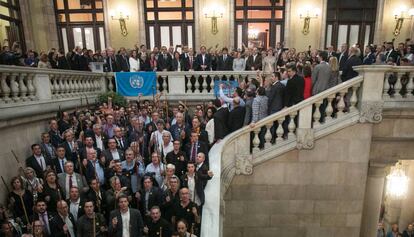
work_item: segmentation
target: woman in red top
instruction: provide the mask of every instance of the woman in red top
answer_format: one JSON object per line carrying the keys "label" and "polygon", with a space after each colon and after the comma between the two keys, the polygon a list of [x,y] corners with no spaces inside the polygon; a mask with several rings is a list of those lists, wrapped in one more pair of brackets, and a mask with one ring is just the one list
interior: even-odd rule
{"label": "woman in red top", "polygon": [[312,80],[311,76],[312,72],[311,66],[309,64],[305,64],[304,69],[303,67],[303,72],[305,84],[304,85],[304,99],[306,99],[310,97],[311,96],[312,88]]}

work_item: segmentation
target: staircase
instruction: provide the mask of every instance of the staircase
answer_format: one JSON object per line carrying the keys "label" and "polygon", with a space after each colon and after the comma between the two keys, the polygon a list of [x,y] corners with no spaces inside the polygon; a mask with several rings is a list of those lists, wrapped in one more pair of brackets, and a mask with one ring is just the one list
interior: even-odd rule
{"label": "staircase", "polygon": [[[413,82],[414,72],[414,67],[400,67],[384,65],[376,66],[360,66],[353,68],[359,72],[359,76],[340,84],[302,102],[270,116],[258,122],[254,128],[245,127],[231,134],[212,148],[209,154],[210,160],[210,167],[215,175],[209,182],[205,190],[207,199],[203,208],[202,237],[223,237],[223,227],[225,208],[224,197],[235,175],[252,175],[254,167],[294,149],[313,149],[316,140],[357,123],[380,123],[382,119],[382,113],[383,109],[402,108],[414,108]],[[259,134],[261,127],[266,127],[265,142],[263,149],[259,149]],[[326,116],[324,122],[320,123],[321,114],[318,108],[327,100]],[[272,143],[272,135],[269,129],[278,121],[276,131],[276,142]],[[284,131],[281,125],[287,118],[291,118],[285,122],[288,123],[288,136],[284,137]],[[346,93],[351,93],[349,109],[345,107]],[[253,132],[254,138],[251,146],[250,137]],[[334,113],[334,104],[338,112]],[[296,126],[294,120],[298,121]]]}

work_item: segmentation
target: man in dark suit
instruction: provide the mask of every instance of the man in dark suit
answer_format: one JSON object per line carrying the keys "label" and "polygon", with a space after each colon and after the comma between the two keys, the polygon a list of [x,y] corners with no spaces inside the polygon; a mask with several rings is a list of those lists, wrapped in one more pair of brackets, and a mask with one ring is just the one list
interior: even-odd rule
{"label": "man in dark suit", "polygon": [[344,67],[346,60],[347,62],[348,56],[348,44],[345,43],[341,45],[341,52],[338,54],[337,55],[338,60],[339,64],[339,71],[342,71]]}
{"label": "man in dark suit", "polygon": [[101,190],[100,185],[100,184],[97,178],[92,178],[89,183],[90,188],[86,195],[85,194],[86,200],[90,200],[93,201],[95,211],[101,213],[105,216],[109,215],[109,213],[106,213],[107,208],[106,205],[106,195],[105,191]]}
{"label": "man in dark suit", "polygon": [[344,82],[357,76],[358,76],[358,73],[357,72],[353,70],[353,66],[361,65],[363,63],[362,62],[359,56],[360,52],[359,48],[351,47],[349,57],[344,66],[341,77],[342,81],[343,82]]}
{"label": "man in dark suit", "polygon": [[260,54],[259,55],[259,50],[256,48],[253,49],[253,54],[249,56],[246,62],[246,70],[250,71],[262,70],[262,58]]}
{"label": "man in dark suit", "polygon": [[393,62],[396,63],[399,61],[399,54],[398,52],[394,50],[394,47],[393,42],[387,42],[386,45],[386,51],[385,55],[386,59],[385,61],[387,62],[392,59]]}
{"label": "man in dark suit", "polygon": [[164,45],[161,49],[161,53],[158,55],[157,64],[157,70],[160,71],[171,71],[172,63],[172,58],[170,54],[168,54],[167,49]]}
{"label": "man in dark suit", "polygon": [[108,167],[110,162],[113,160],[118,160],[123,161],[124,159],[124,153],[121,149],[117,149],[117,145],[115,140],[116,139],[112,138],[108,140],[108,149],[102,152],[102,154],[105,158],[105,166]]}
{"label": "man in dark suit", "polygon": [[183,144],[184,146],[188,144],[186,143],[189,143],[191,138],[191,133],[194,132],[198,134],[198,140],[207,144],[209,143],[208,138],[208,134],[206,130],[201,127],[201,123],[198,117],[194,117],[192,120],[192,127],[188,126],[186,127],[185,132],[185,139]]}
{"label": "man in dark suit", "polygon": [[43,230],[47,237],[51,235],[51,223],[52,221],[55,217],[55,213],[49,212],[47,210],[47,206],[46,202],[42,199],[37,199],[35,205],[35,211],[31,219],[32,219],[32,222],[39,220],[43,225]]}
{"label": "man in dark suit", "polygon": [[70,190],[70,192],[69,199],[67,199],[68,207],[69,207],[69,211],[73,216],[75,220],[76,223],[78,219],[85,214],[84,210],[83,206],[84,208],[85,199],[80,194],[79,188],[77,187],[72,187]]}
{"label": "man in dark suit", "polygon": [[187,155],[189,161],[195,162],[196,157],[199,152],[203,152],[204,154],[208,154],[208,147],[207,143],[200,141],[199,140],[198,133],[194,131],[192,133],[191,131],[190,143],[186,144],[185,147],[185,151]]}
{"label": "man in dark suit", "polygon": [[149,217],[145,224],[144,231],[145,234],[150,237],[157,236],[164,236],[168,237],[172,235],[172,228],[170,222],[163,218],[165,218],[165,213],[163,213],[163,217],[161,217],[161,212],[160,207],[156,206],[155,206],[151,208],[150,215],[151,219]]}
{"label": "man in dark suit", "polygon": [[80,159],[82,160],[87,158],[87,151],[88,149],[92,149],[96,151],[97,155],[97,157],[101,157],[102,151],[102,150],[94,145],[93,137],[87,135],[84,140],[84,146],[81,148],[79,150]]}
{"label": "man in dark suit", "polygon": [[67,161],[71,161],[71,159],[67,159],[65,156],[65,149],[63,146],[59,146],[56,150],[56,159],[54,159],[52,160],[54,171],[55,169],[56,174],[60,174],[64,172],[65,164]]}
{"label": "man in dark suit", "polygon": [[285,86],[280,82],[281,78],[281,76],[279,72],[273,73],[273,74],[271,78],[272,84],[270,88],[267,92],[266,95],[268,98],[268,113],[269,115],[277,112],[281,110],[284,106]]}
{"label": "man in dark suit", "polygon": [[58,128],[58,124],[56,120],[52,119],[49,123],[49,127],[50,129],[48,133],[49,133],[50,139],[52,144],[55,148],[60,144],[64,141],[63,140],[60,132]]}
{"label": "man in dark suit", "polygon": [[365,52],[365,57],[363,59],[363,64],[366,65],[370,65],[374,63],[375,63],[376,59],[375,52],[375,48],[373,46],[369,45],[367,47],[366,45]]}
{"label": "man in dark suit", "polygon": [[232,71],[233,69],[233,58],[229,55],[228,54],[228,50],[227,48],[223,48],[222,51],[222,55],[218,57],[218,60],[217,71]]}
{"label": "man in dark suit", "polygon": [[199,53],[196,57],[196,66],[197,66],[195,70],[198,71],[210,71],[211,69],[211,56],[206,52],[206,48],[205,46],[201,46],[200,49],[200,55]]}
{"label": "man in dark suit", "polygon": [[57,202],[57,207],[58,215],[55,216],[50,222],[50,226],[51,234],[55,237],[63,237],[72,236],[76,237],[76,222],[73,216],[69,211],[69,209],[67,203],[63,200],[61,200]]}
{"label": "man in dark suit", "polygon": [[304,100],[303,91],[304,93],[304,81],[303,77],[302,77],[297,74],[297,67],[296,69],[295,63],[288,63],[286,67],[289,78],[287,82],[285,91],[284,102],[285,107],[289,107],[294,105]]}
{"label": "man in dark suit", "polygon": [[221,100],[217,99],[216,99],[214,103],[216,107],[218,109],[214,115],[213,117],[214,119],[214,140],[216,141],[224,138],[228,133],[227,120],[228,122],[229,111],[227,107],[224,107],[224,103],[223,106]]}
{"label": "man in dark suit", "polygon": [[143,216],[148,216],[152,207],[155,206],[161,206],[163,202],[163,195],[161,189],[153,186],[153,180],[151,176],[145,176],[143,179],[143,184],[144,188],[140,191],[138,195],[139,203],[140,210]]}
{"label": "man in dark suit", "polygon": [[231,133],[243,127],[244,119],[246,111],[244,106],[240,106],[240,97],[236,97],[234,98],[233,99],[233,108],[229,113],[228,121],[227,125],[229,129],[229,133]]}
{"label": "man in dark suit", "polygon": [[49,158],[47,159],[51,159],[55,158],[56,154],[56,152],[55,148],[52,143],[51,145],[50,138],[50,134],[46,132],[44,133],[42,133],[41,136],[42,141],[40,144],[43,156]]}
{"label": "man in dark suit", "polygon": [[34,169],[38,178],[43,178],[43,172],[47,169],[52,167],[53,165],[51,160],[47,158],[42,155],[41,149],[39,144],[34,144],[31,146],[32,152],[32,156],[28,157],[25,162],[27,167],[30,167]]}
{"label": "man in dark suit", "polygon": [[[194,187],[196,195],[197,195],[200,200],[201,205],[203,205],[205,201],[205,196],[204,189],[203,184],[204,186],[204,180],[201,179],[205,177],[208,181],[209,178],[205,176],[202,176],[202,178],[199,177],[196,171],[196,164],[193,162],[189,162],[187,165],[187,172],[185,175],[181,176],[181,181],[182,181],[181,185],[182,189],[184,187],[189,188],[189,187],[188,183],[190,179],[194,179],[195,187]],[[193,197],[190,198],[194,201]]]}
{"label": "man in dark suit", "polygon": [[186,71],[193,71],[197,69],[196,57],[194,56],[194,52],[191,48],[191,50],[189,50],[188,55],[187,57],[182,57],[183,70]]}
{"label": "man in dark suit", "polygon": [[121,47],[118,54],[116,56],[116,60],[117,68],[118,68],[123,72],[129,72],[130,70],[129,59],[127,55],[126,50],[124,47]]}
{"label": "man in dark suit", "polygon": [[104,71],[107,72],[118,72],[122,70],[117,66],[116,59],[114,53],[114,49],[110,47],[106,49],[107,55],[107,56],[108,57],[104,58]]}
{"label": "man in dark suit", "polygon": [[[142,231],[144,226],[142,217],[140,213],[137,209],[129,208],[129,202],[127,196],[122,195],[117,199],[118,203],[119,209],[112,211],[110,216],[109,235],[115,237],[131,236],[142,237]],[[130,223],[124,223],[125,221]]]}
{"label": "man in dark suit", "polygon": [[77,155],[79,151],[79,150],[82,146],[82,143],[78,141],[75,141],[74,134],[72,130],[70,129],[68,130],[66,130],[64,134],[65,142],[64,142],[60,145],[63,146],[65,149],[65,157],[70,160],[73,161],[75,161],[74,162],[76,166]]}
{"label": "man in dark suit", "polygon": [[119,149],[123,151],[125,151],[129,146],[127,139],[124,136],[123,132],[120,127],[116,127],[115,129],[114,127],[114,137],[113,137],[115,140],[117,145],[117,149]]}
{"label": "man in dark suit", "polygon": [[206,185],[208,180],[210,180],[213,176],[213,172],[209,170],[209,167],[206,161],[206,157],[204,153],[200,152],[201,153],[198,153],[196,161],[196,171],[197,175],[200,179],[202,182],[203,189],[204,189]]}
{"label": "man in dark suit", "polygon": [[99,124],[95,124],[94,123],[92,132],[86,133],[86,136],[84,137],[88,136],[92,137],[93,141],[93,145],[95,148],[99,148],[101,150],[105,150],[107,145],[107,141],[109,138],[102,130],[102,126]]}

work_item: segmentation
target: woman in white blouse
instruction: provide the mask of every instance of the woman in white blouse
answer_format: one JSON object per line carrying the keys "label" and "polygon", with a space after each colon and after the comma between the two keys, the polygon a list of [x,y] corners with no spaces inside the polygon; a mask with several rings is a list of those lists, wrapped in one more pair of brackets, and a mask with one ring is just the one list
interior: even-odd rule
{"label": "woman in white blouse", "polygon": [[234,58],[233,63],[233,71],[243,71],[245,70],[245,66],[246,62],[244,58],[241,57],[241,52],[236,52],[236,58]]}
{"label": "woman in white blouse", "polygon": [[130,72],[135,72],[140,71],[140,61],[137,56],[137,52],[136,50],[132,50],[131,53],[131,55],[129,59],[130,68]]}

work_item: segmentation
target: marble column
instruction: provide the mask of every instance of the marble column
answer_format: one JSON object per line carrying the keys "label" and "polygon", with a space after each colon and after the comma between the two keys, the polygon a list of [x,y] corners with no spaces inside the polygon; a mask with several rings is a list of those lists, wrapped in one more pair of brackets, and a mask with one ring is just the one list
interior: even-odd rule
{"label": "marble column", "polygon": [[404,162],[402,163],[406,165],[406,175],[407,175],[409,179],[408,188],[408,192],[406,198],[401,201],[401,210],[399,220],[399,226],[400,230],[404,230],[407,226],[408,224],[413,222],[414,218],[414,206],[412,205],[414,202],[414,161],[402,161]]}
{"label": "marble column", "polygon": [[361,226],[361,230],[360,237],[369,237],[376,236],[377,225],[379,219],[385,184],[386,170],[386,164],[377,163],[371,162],[369,166],[368,173],[364,203],[363,216]]}

